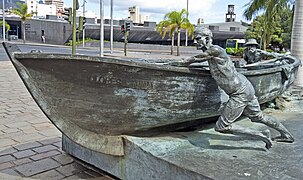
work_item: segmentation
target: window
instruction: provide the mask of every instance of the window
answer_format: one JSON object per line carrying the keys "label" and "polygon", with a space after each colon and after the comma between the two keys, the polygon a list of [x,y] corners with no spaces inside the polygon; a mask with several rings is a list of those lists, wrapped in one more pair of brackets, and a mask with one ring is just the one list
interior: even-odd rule
{"label": "window", "polygon": [[219,31],[219,26],[214,26],[210,25],[209,28],[210,30]]}
{"label": "window", "polygon": [[239,31],[239,27],[230,27],[230,31]]}
{"label": "window", "polygon": [[227,42],[226,47],[231,48],[236,48],[236,40],[227,40]]}

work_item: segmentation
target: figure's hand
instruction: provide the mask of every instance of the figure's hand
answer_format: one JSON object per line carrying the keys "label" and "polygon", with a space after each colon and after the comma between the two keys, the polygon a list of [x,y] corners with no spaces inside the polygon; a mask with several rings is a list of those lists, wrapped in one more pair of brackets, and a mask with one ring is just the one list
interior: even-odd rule
{"label": "figure's hand", "polygon": [[190,64],[195,63],[200,63],[208,60],[212,58],[214,56],[211,56],[207,51],[202,53],[201,53],[195,56],[184,59],[183,59],[180,61],[173,61],[168,63],[168,65],[175,66],[184,67],[188,67]]}
{"label": "figure's hand", "polygon": [[283,55],[287,56],[291,56],[291,52],[287,52]]}
{"label": "figure's hand", "polygon": [[[217,62],[217,64],[223,65],[226,64],[227,58],[229,57],[224,58],[220,57],[214,57],[213,60]],[[229,59],[229,61],[230,61],[230,60]]]}
{"label": "figure's hand", "polygon": [[193,56],[197,59],[202,59],[208,57],[209,57],[209,55],[207,51],[202,53],[201,53],[195,56]]}
{"label": "figure's hand", "polygon": [[192,63],[194,63],[196,58],[194,57],[196,56],[192,57],[191,57],[177,61],[172,61],[168,63],[168,65],[182,67],[187,67]]}
{"label": "figure's hand", "polygon": [[185,60],[180,60],[182,61],[172,61],[168,63],[168,65],[182,67],[186,67],[190,64],[192,64],[190,62]]}

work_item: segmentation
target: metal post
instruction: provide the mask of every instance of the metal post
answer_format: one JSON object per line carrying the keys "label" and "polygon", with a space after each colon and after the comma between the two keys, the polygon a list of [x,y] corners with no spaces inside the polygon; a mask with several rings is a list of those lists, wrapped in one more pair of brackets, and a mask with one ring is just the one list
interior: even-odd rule
{"label": "metal post", "polygon": [[[189,9],[188,4],[188,0],[187,1],[187,12],[188,12]],[[188,18],[188,14],[187,14],[187,18]]]}
{"label": "metal post", "polygon": [[[82,42],[83,40],[82,45],[83,49],[85,46],[85,29],[83,26],[83,29],[82,34],[83,32],[82,37]],[[83,0],[83,17],[85,17],[85,6],[86,0]]]}
{"label": "metal post", "polygon": [[110,7],[110,19],[111,17],[110,26],[110,52],[112,55],[113,51],[113,0],[110,0],[110,4],[111,2]]}
{"label": "metal post", "polygon": [[[185,37],[186,35],[185,40],[185,46],[189,45],[188,44],[188,31],[186,28],[186,30]],[[188,0],[187,1],[187,20],[188,18]]]}
{"label": "metal post", "polygon": [[5,1],[3,0],[3,10],[2,8],[3,14],[3,42],[5,42]]}
{"label": "metal post", "polygon": [[73,15],[72,19],[73,17],[72,22],[72,28],[73,26],[72,33],[72,55],[75,55],[76,51],[76,6],[77,0],[73,0],[72,17]]}
{"label": "metal post", "polygon": [[[128,31],[125,31],[124,36],[124,55],[127,56],[127,48],[126,48],[128,40],[127,41],[128,35]],[[125,26],[125,28],[126,28],[126,27]]]}
{"label": "metal post", "polygon": [[104,24],[103,20],[104,12],[104,0],[100,0],[100,56],[103,57],[104,55]]}

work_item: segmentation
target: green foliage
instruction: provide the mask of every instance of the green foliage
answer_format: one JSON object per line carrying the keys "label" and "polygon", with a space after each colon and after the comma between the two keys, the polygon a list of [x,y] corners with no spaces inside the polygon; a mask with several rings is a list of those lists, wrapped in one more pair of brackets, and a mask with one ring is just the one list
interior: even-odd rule
{"label": "green foliage", "polygon": [[[174,37],[174,33],[177,32],[178,34],[177,54],[179,57],[180,53],[179,51],[180,41],[180,35],[181,29],[187,29],[189,36],[194,32],[194,25],[190,23],[187,17],[188,16],[188,12],[184,9],[183,8],[180,12],[178,11],[173,11],[166,14],[165,15],[163,20],[159,22],[159,23],[156,28],[157,32],[164,38],[167,32],[169,32],[169,36],[171,37]],[[172,47],[173,45],[173,38],[172,39]]]}
{"label": "green foliage", "polygon": [[250,2],[245,5],[246,9],[245,9],[243,14],[246,18],[246,19],[250,20],[254,17],[260,12],[264,11],[264,15],[268,18],[272,17],[270,16],[274,16],[277,14],[281,13],[282,9],[288,6],[289,4],[294,2],[291,0],[250,0]]}
{"label": "green foliage", "polygon": [[183,8],[180,12],[176,11],[168,12],[170,13],[165,14],[164,19],[165,20],[160,21],[156,28],[157,32],[159,32],[162,36],[163,39],[168,31],[171,38],[173,34],[177,31],[181,31],[181,29],[187,29],[190,36],[193,33],[194,29],[194,25],[191,24],[187,18],[188,12],[184,9]]}
{"label": "green foliage", "polygon": [[[7,33],[10,29],[10,25],[6,22],[5,23],[5,30]],[[0,21],[0,27],[4,26],[3,25],[3,21]]]}
{"label": "green foliage", "polygon": [[283,46],[289,49],[290,49],[291,41],[292,28],[293,22],[293,13],[294,13],[292,8],[288,6],[284,10],[280,15],[281,19],[280,24],[281,22],[281,27],[283,30],[282,34],[281,32],[281,37]]}
{"label": "green foliage", "polygon": [[236,51],[236,55],[239,56],[243,56],[245,48],[240,48]]}
{"label": "green foliage", "polygon": [[253,38],[257,40],[259,42],[260,42],[262,37],[261,37],[263,33],[264,16],[257,16],[253,21],[246,31],[244,32],[245,36],[246,39],[250,39]]}
{"label": "green foliage", "polygon": [[291,32],[291,18],[292,10],[287,6],[285,7],[280,9],[279,13],[275,13],[275,15],[271,15],[270,20],[265,14],[265,13],[256,17],[251,24],[251,26],[245,31],[245,35],[246,39],[253,38],[257,39],[258,42],[263,42],[263,48],[264,50],[269,43],[273,43],[275,42],[280,44],[282,43],[285,47],[289,48],[290,46]]}
{"label": "green foliage", "polygon": [[[92,38],[87,38],[83,41],[86,42],[95,41],[97,40],[90,39]],[[65,45],[70,46],[72,46],[72,41],[68,41],[70,42],[65,43]],[[81,39],[80,41],[76,41],[76,45],[84,43],[83,42]]]}
{"label": "green foliage", "polygon": [[[263,49],[270,42],[278,42],[282,43],[285,47],[289,48],[290,46],[291,33],[292,23],[292,14],[293,10],[291,10],[289,6],[295,2],[292,0],[249,0],[251,1],[244,6],[248,7],[244,10],[244,16],[249,20],[256,16],[259,12],[263,12],[262,16],[263,20],[259,23],[264,27],[263,31],[255,30],[259,33],[264,32],[259,35],[254,35],[248,32],[246,33],[247,37],[254,37],[259,40],[263,39]],[[254,25],[260,28],[258,25]],[[259,18],[257,16],[255,19]]]}
{"label": "green foliage", "polygon": [[23,34],[23,43],[25,43],[25,25],[24,25],[26,20],[29,19],[31,19],[34,13],[27,13],[28,7],[26,3],[22,3],[18,2],[16,3],[18,7],[18,8],[11,10],[11,14],[12,13],[20,17],[21,21],[23,25],[22,24]]}
{"label": "green foliage", "polygon": [[22,22],[26,21],[26,19],[31,19],[34,13],[27,13],[28,9],[27,5],[26,3],[22,3],[18,2],[16,3],[19,8],[18,8],[11,10],[11,14],[12,13],[18,16],[19,16]]}

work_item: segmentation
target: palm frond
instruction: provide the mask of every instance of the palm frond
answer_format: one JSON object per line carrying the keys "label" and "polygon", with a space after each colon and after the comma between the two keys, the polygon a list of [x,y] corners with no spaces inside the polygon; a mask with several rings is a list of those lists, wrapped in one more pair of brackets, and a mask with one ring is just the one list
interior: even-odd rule
{"label": "palm frond", "polygon": [[[178,38],[177,51],[177,55],[180,55],[179,49],[180,43],[180,33],[181,29],[188,29],[188,31],[190,35],[193,33],[194,29],[194,25],[192,25],[189,21],[187,17],[188,16],[188,12],[184,9],[183,8],[180,12],[178,11],[172,11],[168,13],[165,14],[164,19],[164,20],[159,23],[156,28],[157,32],[159,32],[163,39],[168,32],[169,32],[169,37],[171,37],[172,39],[172,45],[173,47],[174,37],[173,39],[175,33],[178,32]],[[171,53],[173,53],[173,50],[171,50]]]}
{"label": "palm frond", "polygon": [[249,0],[251,1],[243,6],[246,7],[246,8],[243,13],[244,17],[248,20],[251,20],[253,17],[254,16],[260,11],[265,9],[265,4],[266,0]]}
{"label": "palm frond", "polygon": [[175,31],[177,27],[177,24],[169,24],[164,30],[163,34],[162,35],[162,39],[163,39],[168,31],[170,32],[169,35],[171,38],[172,36]]}
{"label": "palm frond", "polygon": [[27,4],[18,2],[16,3],[18,7],[18,8],[11,10],[12,13],[20,17],[21,21],[25,21],[26,19],[30,19],[33,15],[33,13],[27,13],[28,9],[28,8]]}

